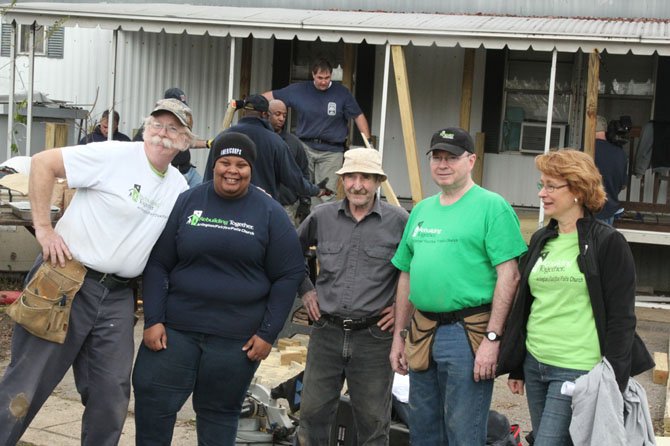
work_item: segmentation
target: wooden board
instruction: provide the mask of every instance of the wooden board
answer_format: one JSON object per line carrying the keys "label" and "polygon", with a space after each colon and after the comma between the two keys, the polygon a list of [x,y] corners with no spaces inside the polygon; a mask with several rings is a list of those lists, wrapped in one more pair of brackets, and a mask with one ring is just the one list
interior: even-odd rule
{"label": "wooden board", "polygon": [[652,373],[652,381],[656,384],[666,384],[668,377],[668,353],[658,352],[654,352],[653,356],[654,358],[655,366]]}
{"label": "wooden board", "polygon": [[408,79],[403,49],[401,46],[395,45],[391,47],[399,106],[403,132],[403,137],[409,176],[411,193],[414,204],[418,203],[423,197],[421,179],[418,161],[416,139]]}
{"label": "wooden board", "polygon": [[595,150],[595,134],[597,111],[600,61],[598,52],[595,49],[589,56],[588,76],[587,85],[586,109],[584,131],[584,152],[594,158]]}
{"label": "wooden board", "polygon": [[461,94],[460,123],[461,128],[469,132],[470,128],[470,119],[472,100],[474,69],[475,49],[467,48],[464,52],[463,72]]}

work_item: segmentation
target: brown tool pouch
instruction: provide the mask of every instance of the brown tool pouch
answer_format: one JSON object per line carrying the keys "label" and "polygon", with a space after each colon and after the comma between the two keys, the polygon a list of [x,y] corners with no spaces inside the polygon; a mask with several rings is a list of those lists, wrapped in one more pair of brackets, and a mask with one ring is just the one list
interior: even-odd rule
{"label": "brown tool pouch", "polygon": [[408,362],[409,368],[415,372],[427,370],[430,364],[432,346],[438,322],[427,318],[420,312],[420,311],[415,310],[413,314],[405,345],[405,352]]}
{"label": "brown tool pouch", "polygon": [[463,324],[473,355],[475,355],[486,333],[487,326],[490,318],[490,311],[486,311],[484,312],[478,313],[464,317],[463,320]]}
{"label": "brown tool pouch", "polygon": [[71,308],[75,295],[81,287],[87,270],[81,263],[75,260],[69,260],[64,267],[57,266],[53,267],[50,262],[42,263],[18,299],[6,309],[6,313],[17,323],[32,334],[45,340],[62,344],[65,340],[68,329]]}

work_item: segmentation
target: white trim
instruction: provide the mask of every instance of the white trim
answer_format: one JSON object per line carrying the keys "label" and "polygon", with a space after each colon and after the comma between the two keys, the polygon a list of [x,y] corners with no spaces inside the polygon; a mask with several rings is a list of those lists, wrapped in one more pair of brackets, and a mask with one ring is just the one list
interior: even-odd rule
{"label": "white trim", "polygon": [[630,243],[635,243],[659,245],[663,245],[667,246],[670,245],[670,233],[655,231],[624,229],[617,229],[626,239]]}

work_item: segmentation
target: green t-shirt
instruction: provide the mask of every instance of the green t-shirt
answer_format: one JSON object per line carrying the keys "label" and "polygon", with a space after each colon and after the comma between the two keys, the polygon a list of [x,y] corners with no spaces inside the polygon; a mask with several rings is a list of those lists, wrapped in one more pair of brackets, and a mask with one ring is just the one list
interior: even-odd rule
{"label": "green t-shirt", "polygon": [[585,277],[580,271],[576,260],[579,254],[578,233],[559,234],[557,238],[549,240],[543,248],[541,254],[530,273],[529,284],[531,292],[534,297],[528,322],[526,345],[527,349],[539,362],[559,367],[588,371],[601,360],[599,342]]}
{"label": "green t-shirt", "polygon": [[456,202],[447,206],[440,205],[439,194],[423,200],[412,210],[400,244],[392,260],[393,264],[402,271],[410,272],[410,301],[420,310],[435,312],[447,312],[491,303],[497,277],[495,266],[523,254],[528,249],[521,235],[518,218],[509,204],[499,195],[475,185]]}

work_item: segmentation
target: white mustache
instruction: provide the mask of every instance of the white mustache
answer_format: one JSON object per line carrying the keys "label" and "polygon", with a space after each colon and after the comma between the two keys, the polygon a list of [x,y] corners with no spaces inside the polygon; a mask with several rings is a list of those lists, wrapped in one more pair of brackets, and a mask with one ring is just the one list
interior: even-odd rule
{"label": "white mustache", "polygon": [[158,135],[154,135],[151,139],[150,142],[155,145],[161,145],[167,149],[176,149],[180,151],[185,151],[188,147],[184,146],[184,147],[179,146],[170,139],[166,137],[167,138],[162,138]]}

